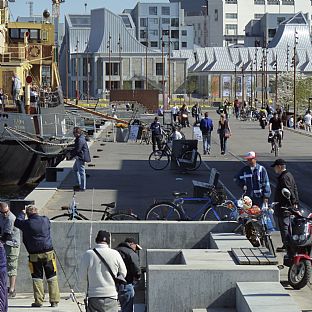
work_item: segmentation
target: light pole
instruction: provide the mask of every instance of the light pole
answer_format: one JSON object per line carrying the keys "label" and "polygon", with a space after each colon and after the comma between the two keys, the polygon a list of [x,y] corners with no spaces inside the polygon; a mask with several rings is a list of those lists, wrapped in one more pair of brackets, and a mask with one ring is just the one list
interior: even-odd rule
{"label": "light pole", "polygon": [[278,94],[277,89],[278,91],[278,75],[277,54],[276,55],[275,63],[273,65],[273,69],[275,69],[275,105],[277,105]]}
{"label": "light pole", "polygon": [[123,87],[122,66],[122,59],[121,55],[122,51],[121,40],[120,33],[117,45],[118,43],[119,53],[119,67],[120,83],[120,88],[122,91]]}
{"label": "light pole", "polygon": [[75,83],[76,91],[76,105],[78,105],[79,97],[79,89],[78,72],[78,46],[79,42],[77,37],[76,48],[76,65],[75,63],[76,67],[75,69],[76,75],[76,85]]}
{"label": "light pole", "polygon": [[90,86],[89,81],[89,49],[88,42],[85,42],[86,46],[86,58],[87,66],[86,64],[87,76],[87,105],[89,102],[89,90],[90,92],[89,84]]}
{"label": "light pole", "polygon": [[245,85],[244,76],[245,78],[244,71],[244,65],[246,64],[242,63],[242,102],[244,106],[245,100],[245,92],[244,83]]}
{"label": "light pole", "polygon": [[169,28],[168,35],[168,96],[169,102],[171,99],[171,68],[171,37],[170,30]]}
{"label": "light pole", "polygon": [[108,49],[109,65],[108,63],[109,79],[109,91],[111,91],[111,37],[112,39],[110,32],[109,34],[109,38],[107,47]]}
{"label": "light pole", "polygon": [[164,52],[164,45],[165,47],[164,39],[163,28],[162,31],[162,35],[161,39],[162,45],[162,89],[163,105],[163,110],[167,109],[166,108],[165,99],[165,79],[164,81],[165,75],[165,69]]}
{"label": "light pole", "polygon": [[250,64],[251,74],[251,87],[250,91],[251,101],[251,108],[253,105],[253,59]]}
{"label": "light pole", "polygon": [[294,42],[294,53],[293,57],[294,75],[294,79],[293,92],[294,110],[294,130],[296,127],[296,71],[297,61],[296,63],[297,55],[297,50],[298,38],[298,34],[296,30],[295,29]]}
{"label": "light pole", "polygon": [[258,97],[257,91],[258,81],[258,76],[257,78],[258,74],[258,50],[256,47],[255,52],[255,99],[259,98]]}
{"label": "light pole", "polygon": [[149,44],[148,39],[148,30],[144,31],[146,32],[146,41],[145,58],[145,90],[149,89],[148,88],[148,48]]}
{"label": "light pole", "polygon": [[236,100],[237,94],[237,66],[238,65],[234,64],[234,100]]}
{"label": "light pole", "polygon": [[262,107],[264,107],[264,47],[262,50],[262,57],[260,66],[261,74],[261,93]]}

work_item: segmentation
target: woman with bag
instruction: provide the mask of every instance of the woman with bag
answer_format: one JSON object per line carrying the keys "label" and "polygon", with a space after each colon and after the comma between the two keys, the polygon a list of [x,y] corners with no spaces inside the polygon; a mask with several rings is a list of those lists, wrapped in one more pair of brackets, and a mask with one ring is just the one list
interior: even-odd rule
{"label": "woman with bag", "polygon": [[220,140],[221,151],[221,155],[225,155],[226,154],[226,150],[227,140],[231,135],[231,131],[230,129],[228,120],[226,119],[224,114],[221,114],[220,117],[218,129],[218,132]]}

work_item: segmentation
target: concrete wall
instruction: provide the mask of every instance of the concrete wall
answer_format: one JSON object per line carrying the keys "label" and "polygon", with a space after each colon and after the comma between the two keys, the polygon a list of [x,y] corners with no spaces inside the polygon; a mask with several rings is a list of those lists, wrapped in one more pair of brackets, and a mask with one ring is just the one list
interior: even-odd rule
{"label": "concrete wall", "polygon": [[[90,238],[90,227],[92,223],[91,245],[94,246],[94,241],[98,230],[106,230],[112,233],[112,243],[114,246],[119,242],[117,240],[127,236],[137,236],[140,244],[144,248],[140,253],[141,266],[146,266],[146,249],[176,249],[209,248],[209,232],[231,232],[237,224],[229,222],[174,222],[165,222],[161,221],[157,222],[141,221],[134,222],[114,221],[91,222],[87,221],[67,222],[51,222],[52,236],[54,247],[60,261],[58,262],[60,285],[61,291],[68,291],[69,287],[65,280],[68,278],[71,285],[76,290],[84,291],[84,286],[77,281],[77,273],[81,256],[89,248]],[[27,262],[28,258],[24,246],[22,246],[20,255],[17,282],[17,292],[29,292],[31,288],[31,280]],[[66,273],[66,279],[61,269],[60,262]]]}

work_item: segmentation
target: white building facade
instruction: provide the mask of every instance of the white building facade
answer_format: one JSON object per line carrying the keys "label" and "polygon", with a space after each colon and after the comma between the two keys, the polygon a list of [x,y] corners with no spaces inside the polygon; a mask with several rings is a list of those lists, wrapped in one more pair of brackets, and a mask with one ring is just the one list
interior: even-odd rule
{"label": "white building facade", "polygon": [[[197,17],[193,16],[186,16],[185,21],[187,25],[193,25],[195,30],[194,37],[194,42],[202,46],[228,46],[236,44],[244,44],[245,27],[252,19],[260,19],[265,13],[280,14],[294,14],[298,12],[308,13],[310,17],[312,14],[312,4],[311,0],[210,0],[207,2],[208,6],[208,11],[204,7],[199,13]],[[190,3],[194,0],[187,0]],[[207,35],[209,38],[202,38]]]}

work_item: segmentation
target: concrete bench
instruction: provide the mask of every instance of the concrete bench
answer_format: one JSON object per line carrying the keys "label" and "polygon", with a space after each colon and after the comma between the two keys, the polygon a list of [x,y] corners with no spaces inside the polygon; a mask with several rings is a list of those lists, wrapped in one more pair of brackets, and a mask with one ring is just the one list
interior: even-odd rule
{"label": "concrete bench", "polygon": [[192,312],[236,312],[236,309],[232,308],[210,308],[206,309],[193,309]]}
{"label": "concrete bench", "polygon": [[276,282],[238,282],[236,285],[236,307],[237,311],[242,312],[285,312],[283,311],[292,312],[299,312],[301,311],[290,295],[287,293],[280,283]]}
{"label": "concrete bench", "polygon": [[251,243],[248,241],[246,237],[240,234],[230,233],[210,233],[210,248],[215,249],[231,251],[232,248],[249,248],[253,247]]}

